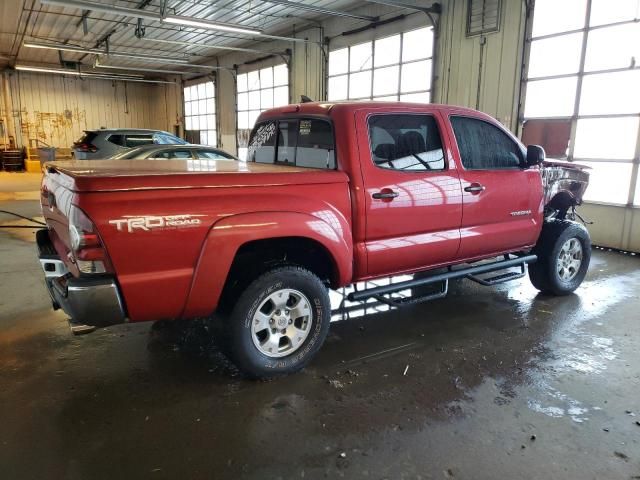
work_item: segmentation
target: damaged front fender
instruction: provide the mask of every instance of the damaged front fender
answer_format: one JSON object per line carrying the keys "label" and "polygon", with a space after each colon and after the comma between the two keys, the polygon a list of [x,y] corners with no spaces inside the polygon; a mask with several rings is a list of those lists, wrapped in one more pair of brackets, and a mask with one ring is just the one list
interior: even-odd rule
{"label": "damaged front fender", "polygon": [[567,162],[548,160],[543,162],[541,171],[544,191],[544,203],[546,208],[567,212],[569,208],[582,204],[583,196],[589,182],[588,166]]}

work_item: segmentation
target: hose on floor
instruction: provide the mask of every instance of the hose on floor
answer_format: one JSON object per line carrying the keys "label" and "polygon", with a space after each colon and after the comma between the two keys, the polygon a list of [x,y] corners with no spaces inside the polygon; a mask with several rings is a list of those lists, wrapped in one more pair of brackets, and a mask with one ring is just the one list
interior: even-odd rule
{"label": "hose on floor", "polygon": [[36,225],[0,225],[0,228],[31,228],[31,229],[35,228],[46,227],[46,223],[12,212],[4,210],[0,210],[0,213],[11,215],[28,221]]}

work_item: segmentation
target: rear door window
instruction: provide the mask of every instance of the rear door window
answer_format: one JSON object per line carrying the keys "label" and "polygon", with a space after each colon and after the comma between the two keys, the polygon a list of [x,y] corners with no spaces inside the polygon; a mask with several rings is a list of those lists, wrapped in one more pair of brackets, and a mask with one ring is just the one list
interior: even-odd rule
{"label": "rear door window", "polygon": [[174,159],[189,159],[193,158],[192,152],[189,150],[175,150],[171,152],[171,158]]}
{"label": "rear door window", "polygon": [[375,165],[381,168],[408,171],[418,171],[445,170],[445,163],[442,142],[435,118],[430,115],[390,114],[372,116],[369,120],[369,133],[372,158]]}
{"label": "rear door window", "polygon": [[127,134],[125,140],[125,147],[130,148],[154,143],[152,134]]}

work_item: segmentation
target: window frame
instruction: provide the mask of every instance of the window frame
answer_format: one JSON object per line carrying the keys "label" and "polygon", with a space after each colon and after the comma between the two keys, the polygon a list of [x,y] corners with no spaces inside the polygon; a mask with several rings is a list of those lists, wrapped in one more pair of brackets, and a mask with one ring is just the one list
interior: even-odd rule
{"label": "window frame", "polygon": [[[501,125],[488,120],[471,115],[467,115],[460,113],[452,113],[448,115],[448,121],[451,131],[452,140],[455,142],[455,145],[458,155],[460,166],[463,170],[472,172],[477,171],[520,171],[526,169],[526,151],[523,146],[514,135]],[[457,136],[453,125],[452,118],[461,118],[473,120],[489,125],[501,133],[515,145],[520,153],[520,161],[518,166],[494,168],[467,168],[464,164]]]}
{"label": "window frame", "polygon": [[[208,142],[209,132],[215,132],[215,145],[209,145],[217,149],[220,142],[219,116],[218,113],[218,92],[217,77],[214,76],[203,80],[190,82],[183,85],[182,96],[183,94],[184,134],[188,131],[195,131],[199,132],[200,140],[205,134]],[[187,114],[187,102],[192,103],[197,103],[201,101],[206,101],[213,100],[213,113],[209,112],[194,114]],[[197,117],[197,118],[210,116],[214,116],[214,128],[208,125],[206,129],[196,128],[187,128],[187,118]],[[199,85],[205,85],[205,96],[200,98],[199,94],[187,100],[185,94],[185,89],[196,87],[196,92]],[[213,87],[213,96],[207,96],[206,91],[206,84],[211,83]]]}
{"label": "window frame", "polygon": [[[372,113],[368,115],[366,120],[367,126],[367,136],[369,148],[369,154],[371,163],[374,167],[385,171],[392,172],[413,174],[440,173],[450,171],[450,165],[446,153],[446,144],[444,140],[442,125],[440,124],[439,117],[434,113],[402,112],[386,112],[384,113]],[[444,167],[440,169],[408,170],[386,168],[377,165],[373,159],[374,153],[373,154],[372,144],[370,124],[370,120],[374,117],[390,116],[392,115],[430,117],[434,120],[440,140],[443,156]]]}
{"label": "window frame", "polygon": [[[435,70],[434,60],[437,47],[437,39],[435,35],[433,25],[414,27],[394,33],[386,33],[380,36],[376,36],[369,40],[346,45],[329,51],[329,56],[336,51],[347,49],[347,71],[332,75],[327,67],[326,79],[327,83],[326,98],[330,101],[358,101],[379,99],[394,96],[400,102],[403,95],[428,94],[428,104],[433,101]],[[424,28],[432,30],[432,49],[428,56],[409,60],[403,60],[403,50],[405,35]],[[431,62],[431,69],[428,88],[408,91],[402,91],[403,67],[406,65],[415,64],[422,62]],[[400,38],[400,42],[397,62],[376,66],[376,42],[398,35]],[[387,68],[398,67],[398,82],[397,91],[392,93],[375,95],[374,90],[376,70],[387,69]],[[370,95],[366,96],[350,97],[350,90],[351,83],[350,75],[369,71],[371,75]],[[351,70],[351,49],[369,43],[371,44],[371,67],[360,70]],[[346,77],[347,85],[346,98],[338,100],[331,100],[329,86],[331,79],[337,77]]]}
{"label": "window frame", "polygon": [[[258,118],[261,113],[272,108],[279,108],[274,106],[262,109],[263,108],[254,109],[250,108],[249,101],[250,92],[256,92],[261,96],[263,90],[271,90],[273,99],[275,96],[275,90],[279,88],[286,87],[287,91],[287,105],[291,102],[292,87],[291,76],[291,66],[286,62],[278,62],[251,69],[239,73],[237,68],[235,72],[235,123],[236,131],[235,135],[236,151],[240,160],[246,161],[248,159],[242,159],[240,153],[241,149],[246,149],[248,154],[249,143],[254,127],[258,124],[256,120],[253,125],[246,128],[240,128],[240,114],[246,114],[249,121],[250,113],[254,111],[259,111]],[[274,68],[284,66],[287,72],[287,82],[283,85],[281,84],[275,85],[274,76]],[[271,86],[266,87],[262,87],[262,80],[260,76],[260,72],[266,69],[271,69],[272,81]],[[248,83],[249,74],[255,71],[258,75],[259,88],[255,89],[250,89]],[[247,75],[247,90],[239,91],[238,79],[238,75]],[[243,147],[240,146],[240,132],[249,130],[249,135],[247,139],[247,145]],[[241,94],[247,94],[247,108],[240,109],[238,99]]]}
{"label": "window frame", "polygon": [[[247,148],[249,149],[255,131],[260,125],[272,122],[276,123],[276,136],[274,146],[273,162],[267,164],[286,166],[293,166],[299,168],[322,171],[334,171],[339,170],[339,164],[336,146],[336,142],[335,127],[334,123],[331,119],[324,116],[312,115],[300,115],[296,116],[284,116],[275,118],[265,119],[255,123],[250,135]],[[332,140],[332,149],[334,153],[335,166],[332,168],[321,168],[298,166],[296,162],[298,154],[297,150],[299,141],[299,126],[301,120],[314,120],[323,121],[329,124],[331,128]],[[296,131],[296,137],[294,163],[288,162],[277,162],[277,154],[280,131],[279,127],[280,121],[295,121],[297,126]],[[262,162],[256,162],[247,158],[245,161],[248,163],[264,163]]]}

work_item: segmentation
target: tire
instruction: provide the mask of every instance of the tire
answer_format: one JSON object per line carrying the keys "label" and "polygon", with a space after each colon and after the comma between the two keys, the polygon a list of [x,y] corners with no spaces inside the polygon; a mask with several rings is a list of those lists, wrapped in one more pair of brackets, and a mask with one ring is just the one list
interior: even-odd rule
{"label": "tire", "polygon": [[225,352],[242,373],[251,378],[260,379],[267,379],[290,374],[298,371],[305,367],[321,347],[328,333],[331,316],[331,310],[329,296],[326,288],[317,276],[303,268],[296,266],[282,266],[266,272],[253,281],[242,293],[226,320],[227,338]]}
{"label": "tire", "polygon": [[591,251],[591,243],[588,231],[583,225],[572,221],[564,220],[554,220],[544,224],[540,237],[532,252],[538,256],[538,260],[529,266],[529,276],[534,287],[543,292],[559,296],[568,294],[577,289],[585,278],[590,263]]}

